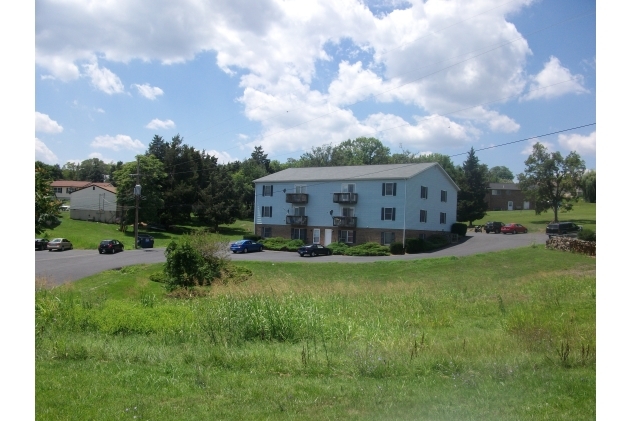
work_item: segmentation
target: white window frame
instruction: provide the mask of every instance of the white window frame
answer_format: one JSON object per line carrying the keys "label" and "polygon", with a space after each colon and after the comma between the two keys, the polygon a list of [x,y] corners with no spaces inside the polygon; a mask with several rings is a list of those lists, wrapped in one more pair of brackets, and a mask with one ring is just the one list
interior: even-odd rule
{"label": "white window frame", "polygon": [[263,185],[263,196],[272,196],[273,194],[273,185]]}
{"label": "white window frame", "polygon": [[[384,207],[383,210],[384,222],[385,220],[389,221],[393,221],[393,215],[395,214],[394,207]],[[387,216],[388,210],[390,214],[388,219],[388,214]]]}
{"label": "white window frame", "polygon": [[355,208],[353,207],[342,207],[341,210],[341,216],[348,217],[354,217],[354,212]]}
{"label": "white window frame", "polygon": [[395,232],[381,232],[381,241],[382,245],[389,245],[394,242],[395,242],[396,238],[396,236]]}
{"label": "white window frame", "polygon": [[[349,244],[354,243],[353,230],[340,230],[340,237],[338,240]],[[349,239],[349,235],[350,237],[350,242]]]}
{"label": "white window frame", "polygon": [[304,206],[295,206],[293,207],[294,211],[294,216],[306,216],[306,207]]}
{"label": "white window frame", "polygon": [[356,191],[356,184],[354,183],[343,183],[341,186],[341,192],[344,193],[355,193]]}
{"label": "white window frame", "polygon": [[321,239],[320,236],[320,229],[318,228],[314,229],[313,230],[313,243],[318,244],[319,244]]}
{"label": "white window frame", "polygon": [[295,193],[304,194],[308,193],[307,192],[307,185],[295,185]]}
{"label": "white window frame", "polygon": [[[395,187],[394,187],[396,183],[392,182],[385,182],[384,185],[385,185],[384,190],[384,196],[394,196],[394,191]],[[390,191],[388,194],[388,188],[390,185]]]}
{"label": "white window frame", "polygon": [[272,206],[262,206],[261,215],[263,217],[272,217]]}

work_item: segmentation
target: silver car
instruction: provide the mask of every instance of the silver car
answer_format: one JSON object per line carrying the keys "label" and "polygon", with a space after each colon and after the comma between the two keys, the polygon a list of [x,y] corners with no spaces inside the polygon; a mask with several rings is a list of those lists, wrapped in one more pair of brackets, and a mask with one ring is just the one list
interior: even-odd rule
{"label": "silver car", "polygon": [[48,251],[54,251],[52,250],[63,251],[67,249],[72,251],[73,247],[72,243],[68,240],[64,238],[54,238],[54,239],[48,242],[47,247]]}

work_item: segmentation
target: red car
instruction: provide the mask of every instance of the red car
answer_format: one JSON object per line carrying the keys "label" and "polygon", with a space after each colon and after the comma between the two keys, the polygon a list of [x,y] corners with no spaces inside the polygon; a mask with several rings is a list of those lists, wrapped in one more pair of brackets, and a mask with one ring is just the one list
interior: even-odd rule
{"label": "red car", "polygon": [[514,223],[510,223],[508,224],[507,224],[501,228],[501,232],[504,234],[510,233],[514,234],[521,233],[527,233],[528,231],[526,227],[520,224]]}

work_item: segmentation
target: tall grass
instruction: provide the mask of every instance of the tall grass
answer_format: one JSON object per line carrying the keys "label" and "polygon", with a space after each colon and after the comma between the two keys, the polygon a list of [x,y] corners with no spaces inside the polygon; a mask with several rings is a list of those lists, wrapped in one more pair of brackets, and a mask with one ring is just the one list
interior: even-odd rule
{"label": "tall grass", "polygon": [[142,285],[140,294],[128,287],[128,298],[113,298],[114,284],[92,289],[89,279],[65,288],[39,289],[36,294],[37,419],[206,419],[210,416],[221,419],[588,419],[595,418],[595,260],[582,256],[529,247],[522,249],[457,259],[442,259],[362,265],[325,264],[307,273],[302,265],[254,262],[245,264],[255,275],[242,285],[214,285],[207,296],[177,301]]}

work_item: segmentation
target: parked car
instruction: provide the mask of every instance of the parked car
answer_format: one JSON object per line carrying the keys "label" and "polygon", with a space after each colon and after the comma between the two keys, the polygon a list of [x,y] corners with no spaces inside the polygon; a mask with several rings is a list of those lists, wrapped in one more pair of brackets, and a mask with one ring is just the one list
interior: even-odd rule
{"label": "parked car", "polygon": [[117,240],[102,240],[98,246],[98,250],[99,254],[108,253],[114,254],[115,253],[124,251],[124,245]]}
{"label": "parked car", "polygon": [[59,251],[63,251],[67,249],[71,250],[73,249],[73,245],[72,244],[68,239],[64,238],[54,238],[54,239],[48,242],[47,247],[48,251],[52,251],[55,250]]}
{"label": "parked car", "polygon": [[521,233],[527,233],[528,231],[526,227],[520,224],[514,223],[510,223],[505,225],[501,228],[501,232],[504,234],[510,233],[514,234]]}
{"label": "parked car", "polygon": [[301,257],[308,255],[312,257],[316,255],[332,255],[332,250],[319,244],[310,244],[312,245],[307,245],[300,247],[297,251]]}
{"label": "parked car", "polygon": [[554,236],[577,236],[579,231],[581,231],[583,227],[574,223],[570,222],[557,222],[548,224],[546,228],[546,234],[551,238]]}
{"label": "parked car", "polygon": [[491,232],[496,233],[500,233],[502,228],[505,224],[501,222],[494,221],[490,221],[485,224],[485,231],[487,234]]}
{"label": "parked car", "polygon": [[35,239],[35,249],[38,250],[43,250],[47,248],[47,245],[49,241],[48,239],[43,238],[41,239]]}
{"label": "parked car", "polygon": [[139,232],[138,237],[137,244],[139,247],[146,248],[153,248],[154,246],[154,239],[151,235],[147,234],[140,234]]}
{"label": "parked car", "polygon": [[255,242],[251,240],[247,240],[243,239],[245,240],[240,240],[230,244],[230,248],[233,253],[247,253],[251,251],[259,251],[259,252],[263,251],[263,245],[259,243]]}

